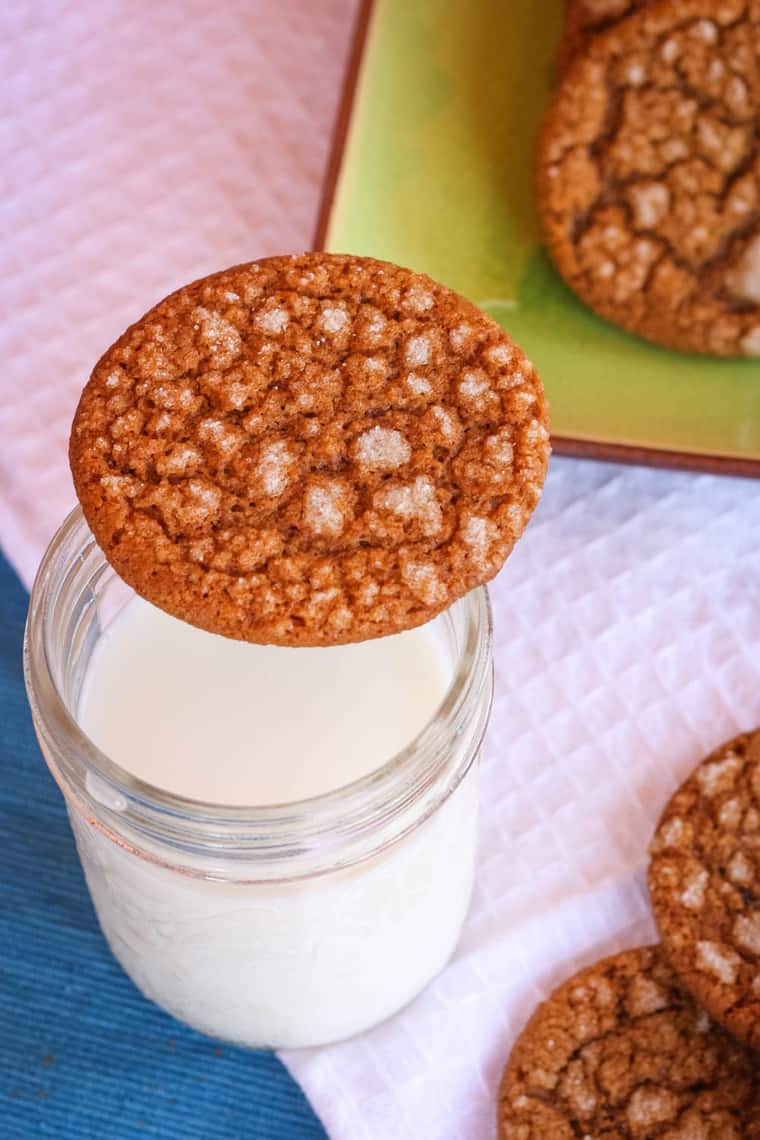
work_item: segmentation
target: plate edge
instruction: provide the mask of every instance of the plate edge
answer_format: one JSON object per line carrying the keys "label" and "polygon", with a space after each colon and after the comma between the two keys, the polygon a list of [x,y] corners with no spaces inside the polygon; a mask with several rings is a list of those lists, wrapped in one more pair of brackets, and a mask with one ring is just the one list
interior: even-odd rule
{"label": "plate edge", "polygon": [[345,152],[346,143],[354,108],[354,101],[365,50],[368,30],[374,6],[374,0],[361,0],[353,31],[351,44],[337,112],[332,132],[328,161],[326,166],[313,241],[313,250],[325,251],[326,241]]}
{"label": "plate edge", "polygon": [[555,454],[585,459],[631,465],[752,478],[760,478],[760,459],[745,459],[735,456],[722,456],[703,453],[674,451],[607,442],[600,440],[585,440],[561,436],[552,436],[552,447]]}

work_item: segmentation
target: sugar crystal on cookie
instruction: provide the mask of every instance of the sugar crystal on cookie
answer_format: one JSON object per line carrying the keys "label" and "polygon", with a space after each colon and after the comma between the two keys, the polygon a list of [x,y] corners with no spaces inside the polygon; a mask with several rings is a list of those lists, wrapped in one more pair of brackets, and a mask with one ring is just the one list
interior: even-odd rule
{"label": "sugar crystal on cookie", "polygon": [[409,460],[411,452],[408,442],[399,431],[375,426],[362,434],[357,440],[357,457],[360,464],[371,469],[391,470],[401,466]]}

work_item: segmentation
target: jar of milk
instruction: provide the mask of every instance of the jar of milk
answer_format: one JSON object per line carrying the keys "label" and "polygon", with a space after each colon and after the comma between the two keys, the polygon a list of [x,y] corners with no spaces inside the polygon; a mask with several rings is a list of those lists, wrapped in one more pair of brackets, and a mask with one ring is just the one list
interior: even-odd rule
{"label": "jar of milk", "polygon": [[76,842],[98,919],[112,952],[141,991],[176,1017],[215,1037],[253,1047],[308,1047],[344,1038],[384,1020],[411,1000],[445,965],[458,940],[472,888],[477,830],[477,761],[492,698],[491,624],[487,592],[480,587],[422,629],[359,645],[313,650],[250,646],[199,631],[137,600],[105,561],[78,509],[67,520],[47,551],[32,594],[25,649],[26,680],[35,726],[45,759],[65,798]]}

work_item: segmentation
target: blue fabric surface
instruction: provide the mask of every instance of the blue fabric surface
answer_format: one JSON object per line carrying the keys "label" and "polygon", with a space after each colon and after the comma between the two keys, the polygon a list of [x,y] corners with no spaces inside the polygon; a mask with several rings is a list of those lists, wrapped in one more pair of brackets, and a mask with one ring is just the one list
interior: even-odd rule
{"label": "blue fabric surface", "polygon": [[4,1140],[51,1137],[61,1140],[127,1140],[150,1137],[172,1140],[324,1140],[325,1133],[299,1089],[275,1056],[223,1047],[185,1028],[142,998],[110,956],[90,904],[61,797],[37,749],[23,687],[21,651],[27,596],[7,563],[0,556],[0,829],[0,1137]]}

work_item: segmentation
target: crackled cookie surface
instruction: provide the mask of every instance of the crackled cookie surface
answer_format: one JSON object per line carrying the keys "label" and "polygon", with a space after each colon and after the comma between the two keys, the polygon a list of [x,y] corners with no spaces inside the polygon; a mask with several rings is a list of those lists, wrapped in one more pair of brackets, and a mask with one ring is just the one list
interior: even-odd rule
{"label": "crackled cookie surface", "polygon": [[591,39],[561,82],[544,122],[538,154],[539,207],[548,247],[561,273],[579,296],[605,318],[665,346],[721,355],[760,356],[760,161],[756,127],[760,97],[758,46],[760,39],[760,0],[661,0],[649,3]]}
{"label": "crackled cookie surface", "polygon": [[567,0],[562,41],[559,54],[559,72],[563,73],[577,54],[585,49],[591,36],[605,29],[615,22],[647,4],[651,4],[654,0]]}
{"label": "crackled cookie surface", "polygon": [[118,573],[143,596],[166,610],[208,630],[247,640],[293,645],[334,644],[382,635],[420,624],[499,570],[539,498],[549,453],[546,401],[531,362],[498,326],[470,303],[428,278],[383,262],[338,255],[308,254],[239,266],[180,289],[131,327],[98,363],[78,405],[69,452],[77,493],[94,535]]}
{"label": "crackled cookie surface", "polygon": [[718,1027],[682,990],[660,947],[652,947],[626,952],[602,961],[564,983],[538,1009],[517,1042],[504,1074],[498,1102],[501,1140],[655,1140],[743,1140],[760,1136],[760,1079],[756,1061]]}
{"label": "crackled cookie surface", "polygon": [[665,948],[685,987],[738,1038],[760,1048],[760,732],[738,737],[711,754],[670,800],[660,821],[651,846],[649,885],[655,917]]}

